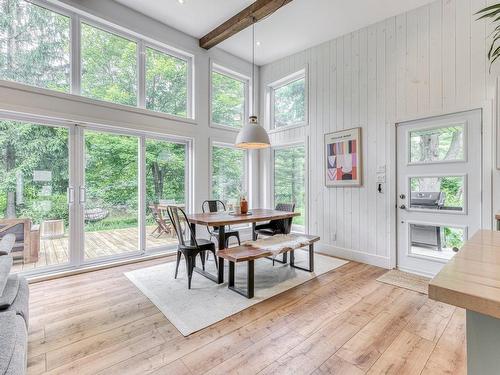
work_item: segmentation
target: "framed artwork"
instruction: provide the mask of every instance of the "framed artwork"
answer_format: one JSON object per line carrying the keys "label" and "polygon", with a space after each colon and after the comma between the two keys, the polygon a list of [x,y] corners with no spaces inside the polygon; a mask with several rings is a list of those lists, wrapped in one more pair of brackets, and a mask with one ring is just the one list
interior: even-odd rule
{"label": "framed artwork", "polygon": [[357,186],[361,186],[362,169],[361,127],[350,129],[325,134],[325,159],[326,163],[325,178],[325,183],[327,187],[334,187]]}

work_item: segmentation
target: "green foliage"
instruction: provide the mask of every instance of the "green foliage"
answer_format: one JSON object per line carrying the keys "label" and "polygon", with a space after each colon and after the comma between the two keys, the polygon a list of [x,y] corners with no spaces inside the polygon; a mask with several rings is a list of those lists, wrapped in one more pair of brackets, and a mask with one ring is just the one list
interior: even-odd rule
{"label": "green foliage", "polygon": [[282,148],[274,150],[274,199],[276,203],[296,203],[296,211],[300,212],[301,216],[294,218],[294,223],[300,225],[304,225],[305,219],[305,148],[302,146]]}
{"label": "green foliage", "polygon": [[146,108],[152,110],[184,117],[187,117],[187,100],[188,96],[187,91],[187,75],[188,63],[185,61],[150,48],[146,48]]}
{"label": "green foliage", "polygon": [[448,248],[453,248],[455,247],[459,249],[463,246],[464,238],[462,229],[454,228],[444,227],[444,242],[443,247]]}
{"label": "green foliage", "polygon": [[475,13],[481,15],[477,20],[489,18],[492,19],[492,23],[494,27],[492,34],[492,39],[490,47],[488,51],[488,58],[490,62],[490,67],[500,56],[500,44],[499,46],[500,38],[500,3],[497,3],[484,8]]}
{"label": "green foliage", "polygon": [[301,78],[289,83],[274,90],[274,126],[279,127],[300,123],[305,121],[305,78]]}
{"label": "green foliage", "polygon": [[245,159],[246,153],[242,150],[229,147],[218,146],[214,146],[212,150],[212,198],[231,203],[237,200],[242,196],[246,196],[244,184],[246,178],[245,173]]}
{"label": "green foliage", "polygon": [[245,120],[244,116],[245,112],[245,83],[241,81],[212,70],[212,121],[217,124],[230,126],[238,128],[243,126]]}
{"label": "green foliage", "polygon": [[82,95],[92,98],[133,106],[137,106],[137,44],[127,39],[86,24],[81,23],[81,47],[82,69],[81,85]]}
{"label": "green foliage", "polygon": [[0,0],[0,78],[10,80],[63,92],[69,92],[70,82],[70,22],[69,18],[22,0]]}

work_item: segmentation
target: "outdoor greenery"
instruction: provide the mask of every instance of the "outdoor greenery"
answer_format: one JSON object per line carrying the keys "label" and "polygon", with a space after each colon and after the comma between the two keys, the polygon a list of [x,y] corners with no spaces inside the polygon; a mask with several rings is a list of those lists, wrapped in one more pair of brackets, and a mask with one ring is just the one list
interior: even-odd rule
{"label": "outdoor greenery", "polygon": [[22,0],[0,0],[0,78],[64,92],[69,92],[70,84],[70,22],[69,18]]}
{"label": "outdoor greenery", "polygon": [[274,103],[274,127],[281,127],[305,122],[305,78],[300,78],[285,85],[274,89],[274,93],[273,97]]}
{"label": "outdoor greenery", "polygon": [[246,86],[244,82],[212,70],[212,122],[237,128],[242,127],[245,120],[245,92]]}
{"label": "outdoor greenery", "polygon": [[218,199],[230,204],[235,204],[242,196],[246,196],[245,186],[246,174],[246,151],[235,148],[215,145],[212,149],[212,195],[213,199]]}
{"label": "outdoor greenery", "polygon": [[187,89],[188,85],[188,65],[187,61],[174,57],[151,48],[146,48],[146,108],[157,111],[183,117],[187,116],[188,105],[187,101],[188,97]]}
{"label": "outdoor greenery", "polygon": [[296,203],[296,210],[302,215],[293,219],[294,224],[300,225],[304,225],[305,221],[305,150],[304,146],[295,146],[291,147],[274,149],[274,199],[275,203]]}
{"label": "outdoor greenery", "polygon": [[83,96],[133,106],[137,106],[137,44],[127,39],[86,24],[82,22],[81,29],[81,52],[82,64],[81,91]]}

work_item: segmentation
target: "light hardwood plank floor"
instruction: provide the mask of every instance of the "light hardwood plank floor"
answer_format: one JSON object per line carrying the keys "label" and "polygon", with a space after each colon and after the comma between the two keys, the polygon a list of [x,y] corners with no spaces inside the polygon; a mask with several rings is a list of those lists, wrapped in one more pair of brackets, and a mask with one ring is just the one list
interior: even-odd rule
{"label": "light hardwood plank floor", "polygon": [[234,374],[466,374],[465,317],[463,310],[429,300],[425,295],[377,282],[376,278],[386,271],[379,268],[353,262],[230,317],[187,338],[183,337],[150,301],[124,276],[123,272],[173,260],[166,258],[43,282],[31,285],[31,320],[29,340],[28,374]]}

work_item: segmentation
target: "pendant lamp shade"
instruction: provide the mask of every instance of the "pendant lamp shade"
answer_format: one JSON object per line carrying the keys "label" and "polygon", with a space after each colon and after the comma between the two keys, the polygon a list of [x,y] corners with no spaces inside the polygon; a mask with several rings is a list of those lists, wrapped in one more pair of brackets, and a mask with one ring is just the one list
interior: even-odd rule
{"label": "pendant lamp shade", "polygon": [[[257,116],[253,115],[249,117],[248,123],[243,126],[236,137],[235,147],[243,149],[258,149],[270,147],[270,140],[267,131],[258,124]],[[255,100],[255,76],[254,72],[255,68],[255,19],[254,17],[252,28],[252,86],[253,96],[252,107],[254,106]]]}
{"label": "pendant lamp shade", "polygon": [[270,140],[267,131],[262,127],[258,123],[256,116],[250,116],[249,122],[243,126],[243,127],[239,132],[236,139],[235,146],[239,148],[246,149],[255,149],[266,148],[270,146]]}

